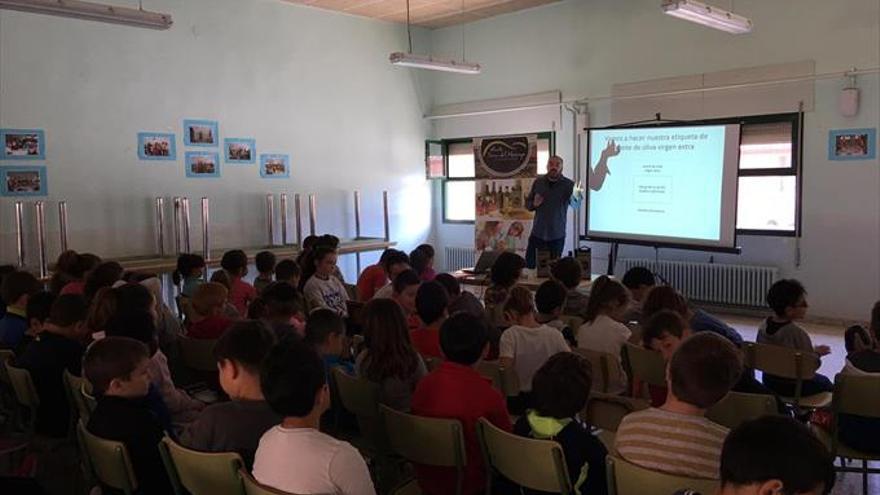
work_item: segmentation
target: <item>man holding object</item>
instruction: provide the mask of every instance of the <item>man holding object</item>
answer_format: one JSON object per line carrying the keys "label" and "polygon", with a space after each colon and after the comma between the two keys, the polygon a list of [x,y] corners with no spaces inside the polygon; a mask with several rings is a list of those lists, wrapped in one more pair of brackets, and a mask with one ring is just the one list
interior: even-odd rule
{"label": "man holding object", "polygon": [[533,225],[526,252],[526,263],[528,268],[533,269],[536,265],[536,253],[538,249],[550,251],[553,257],[560,257],[565,243],[566,213],[569,206],[577,207],[583,196],[583,190],[580,184],[576,185],[572,180],[563,176],[562,171],[563,161],[561,157],[554,155],[548,161],[546,175],[540,177],[535,180],[531,190],[526,199],[526,209],[535,212]]}

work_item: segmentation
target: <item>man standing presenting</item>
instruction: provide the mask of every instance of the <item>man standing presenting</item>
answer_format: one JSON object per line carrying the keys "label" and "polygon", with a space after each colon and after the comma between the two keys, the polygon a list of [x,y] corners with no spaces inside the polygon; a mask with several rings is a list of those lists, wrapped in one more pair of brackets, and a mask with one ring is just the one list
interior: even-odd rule
{"label": "man standing presenting", "polygon": [[562,171],[563,161],[561,157],[554,155],[548,161],[546,175],[537,178],[534,182],[531,190],[526,199],[526,206],[529,211],[534,211],[535,215],[532,230],[528,242],[526,253],[526,263],[528,268],[533,269],[536,265],[536,253],[538,249],[550,251],[553,257],[560,257],[565,243],[566,215],[569,206],[577,207],[584,194],[579,184],[577,188],[572,180],[563,176]]}

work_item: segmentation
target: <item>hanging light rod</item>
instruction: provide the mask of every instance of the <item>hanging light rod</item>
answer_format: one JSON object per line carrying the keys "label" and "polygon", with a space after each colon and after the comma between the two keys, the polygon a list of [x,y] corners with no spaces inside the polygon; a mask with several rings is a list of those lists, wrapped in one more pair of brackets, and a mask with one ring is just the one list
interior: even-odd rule
{"label": "hanging light rod", "polygon": [[749,33],[752,29],[752,21],[746,17],[736,14],[731,11],[708,5],[695,0],[663,0],[662,9],[667,14],[682,19],[733,34],[742,34]]}
{"label": "hanging light rod", "polygon": [[430,56],[425,56],[409,53],[395,52],[390,55],[389,59],[392,65],[403,67],[407,67],[425,69],[440,71],[463,74],[479,74],[481,71],[481,66],[476,63],[460,62],[455,60],[434,58]]}
{"label": "hanging light rod", "polygon": [[170,14],[165,14],[138,9],[76,0],[0,0],[0,9],[14,10],[31,13],[53,15],[116,24],[162,30],[169,29],[173,22]]}

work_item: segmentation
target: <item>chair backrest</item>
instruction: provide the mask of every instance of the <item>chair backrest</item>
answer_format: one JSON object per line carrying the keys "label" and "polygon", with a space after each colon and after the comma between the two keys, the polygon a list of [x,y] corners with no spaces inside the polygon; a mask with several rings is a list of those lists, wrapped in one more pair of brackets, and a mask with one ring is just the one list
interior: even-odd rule
{"label": "chair backrest", "polygon": [[375,455],[383,456],[388,451],[387,438],[379,411],[379,406],[381,399],[381,393],[379,385],[370,381],[352,376],[340,368],[334,368],[332,372],[333,380],[340,399],[344,408],[355,415],[361,435],[366,442],[365,447],[373,450]]}
{"label": "chair backrest", "polygon": [[482,360],[476,365],[476,370],[482,375],[492,380],[493,387],[500,391],[505,397],[513,397],[519,395],[520,391],[520,385],[518,376],[514,367],[507,368],[500,366],[499,361],[486,361]]}
{"label": "chair backrest", "polygon": [[123,443],[104,439],[89,432],[81,419],[77,427],[78,438],[89,458],[90,464],[97,479],[109,487],[121,490],[128,495],[134,493],[137,489],[138,484],[127,449]]}
{"label": "chair backrest", "polygon": [[744,422],[768,415],[774,415],[778,413],[775,398],[770,395],[735,392],[731,391],[723,399],[708,410],[706,415],[708,419],[732,430]]}
{"label": "chair backrest", "polygon": [[0,383],[6,384],[11,386],[11,382],[7,373],[5,364],[13,360],[15,356],[14,351],[7,349],[0,349]]}
{"label": "chair backrest", "polygon": [[577,338],[577,335],[580,328],[584,323],[584,319],[582,317],[573,315],[560,315],[559,318],[566,326],[570,328],[574,337]]}
{"label": "chair backrest", "polygon": [[635,495],[656,494],[671,494],[683,489],[690,489],[702,494],[715,494],[719,486],[719,481],[678,476],[649,470],[635,465],[615,456],[610,455],[606,456],[607,469],[607,477],[609,488],[609,495]]}
{"label": "chair backrest", "polygon": [[666,364],[661,354],[658,352],[646,349],[644,347],[627,342],[624,349],[632,378],[636,378],[651,385],[666,387]]}
{"label": "chair backrest", "polygon": [[179,340],[180,352],[182,361],[186,367],[198,371],[215,372],[217,369],[217,362],[213,355],[213,350],[216,344],[216,340],[202,339],[194,339],[184,336],[180,336]]}
{"label": "chair backrest", "polygon": [[243,468],[239,470],[239,476],[243,485],[245,495],[297,495],[292,493],[283,491],[263,485],[256,481],[246,469]]}
{"label": "chair backrest", "polygon": [[392,451],[409,461],[419,464],[434,466],[463,468],[466,462],[462,424],[459,420],[422,417],[400,412],[383,405],[380,408]]}
{"label": "chair backrest", "polygon": [[71,406],[71,411],[75,420],[82,418],[87,424],[91,411],[87,406],[81,392],[84,380],[83,378],[72,375],[69,371],[65,369],[62,376],[63,382],[65,389],[66,395]]}
{"label": "chair backrest", "polygon": [[231,452],[217,453],[208,453],[195,451],[184,447],[165,436],[159,446],[161,454],[170,478],[175,485],[179,484],[190,493],[195,494],[228,495],[242,495],[244,492],[238,472],[244,465],[243,461],[239,454]]}
{"label": "chair backrest", "polygon": [[559,444],[555,441],[530,439],[514,435],[498,428],[482,417],[477,424],[478,434],[487,464],[503,476],[524,488],[568,495],[574,493],[567,469],[564,454]]}
{"label": "chair backrest", "polygon": [[80,393],[86,408],[88,411],[90,416],[91,412],[93,412],[97,404],[96,397],[92,394],[91,384],[87,380],[83,380],[80,389]]}
{"label": "chair backrest", "polygon": [[422,358],[425,364],[427,371],[429,372],[433,371],[441,365],[443,361],[443,359],[436,357],[422,355]]}
{"label": "chair backrest", "polygon": [[637,411],[649,408],[651,404],[645,400],[598,393],[592,393],[586,406],[584,416],[585,421],[592,426],[608,431],[615,432],[624,416]]}
{"label": "chair backrest", "polygon": [[591,389],[601,393],[609,393],[612,385],[622,383],[620,361],[618,357],[608,353],[580,348],[577,347],[572,349],[573,352],[582,356],[589,360],[591,365],[593,380]]}
{"label": "chair backrest", "polygon": [[814,353],[801,351],[787,347],[748,342],[744,343],[746,365],[772,375],[799,381],[812,379],[821,365],[820,357]]}
{"label": "chair backrest", "polygon": [[17,400],[21,405],[29,408],[35,411],[39,404],[39,398],[30,373],[27,369],[14,367],[8,360],[4,365],[13,389]]}
{"label": "chair backrest", "polygon": [[861,376],[842,374],[835,375],[835,387],[832,402],[832,409],[835,414],[847,414],[880,419],[880,376],[874,375],[867,375]]}

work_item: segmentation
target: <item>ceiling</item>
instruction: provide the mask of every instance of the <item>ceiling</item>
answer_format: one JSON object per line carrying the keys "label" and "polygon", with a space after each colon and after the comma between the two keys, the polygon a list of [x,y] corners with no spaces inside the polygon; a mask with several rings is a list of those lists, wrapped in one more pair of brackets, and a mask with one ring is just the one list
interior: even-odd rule
{"label": "ceiling", "polygon": [[[432,29],[470,22],[498,15],[556,2],[561,0],[410,0],[410,18],[411,24]],[[292,3],[394,22],[406,23],[406,0],[285,0]]]}

